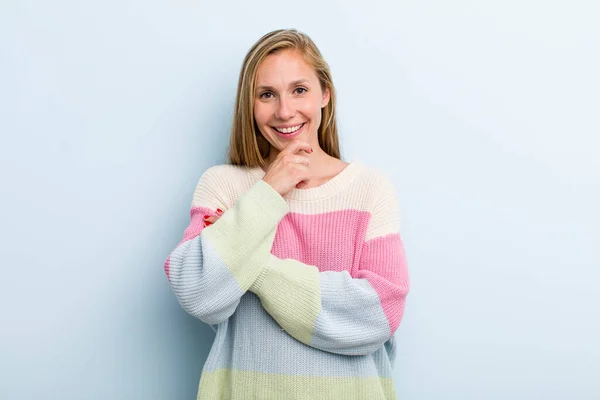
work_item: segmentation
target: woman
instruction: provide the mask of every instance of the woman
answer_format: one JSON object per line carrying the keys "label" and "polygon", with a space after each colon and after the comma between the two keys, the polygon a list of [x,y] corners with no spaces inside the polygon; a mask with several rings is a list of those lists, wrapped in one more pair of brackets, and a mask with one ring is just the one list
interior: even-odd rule
{"label": "woman", "polygon": [[296,30],[277,30],[262,37],[248,52],[240,72],[230,145],[229,164],[214,166],[203,172],[195,191],[191,211],[191,220],[182,240],[164,264],[171,287],[185,310],[213,327],[217,334],[200,378],[198,399],[332,399],[396,399],[391,370],[395,357],[394,334],[402,317],[409,283],[404,250],[399,231],[399,208],[390,179],[358,160],[347,163],[340,159],[335,112],[335,93],[329,68],[311,39]]}

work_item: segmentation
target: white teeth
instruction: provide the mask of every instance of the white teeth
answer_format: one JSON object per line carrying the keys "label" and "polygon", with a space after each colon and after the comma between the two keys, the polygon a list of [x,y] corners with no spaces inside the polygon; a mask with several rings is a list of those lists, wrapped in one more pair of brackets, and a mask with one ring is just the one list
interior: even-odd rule
{"label": "white teeth", "polygon": [[276,128],[275,129],[280,132],[286,134],[292,133],[296,131],[302,127],[302,124],[299,125],[294,127],[280,129]]}

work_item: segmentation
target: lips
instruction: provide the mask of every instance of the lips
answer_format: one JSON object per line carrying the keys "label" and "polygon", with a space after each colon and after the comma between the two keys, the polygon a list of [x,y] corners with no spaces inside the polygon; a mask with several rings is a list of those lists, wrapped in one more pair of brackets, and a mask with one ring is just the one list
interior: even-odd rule
{"label": "lips", "polygon": [[301,133],[303,132],[306,123],[302,123],[300,127],[300,128],[293,132],[289,133],[284,133],[277,130],[276,128],[272,127],[273,131],[280,137],[282,138],[289,139],[297,136]]}
{"label": "lips", "polygon": [[283,134],[290,134],[294,133],[298,130],[301,129],[304,124],[305,123],[300,123],[302,124],[297,124],[297,125],[284,128],[273,128],[275,129],[279,132]]}

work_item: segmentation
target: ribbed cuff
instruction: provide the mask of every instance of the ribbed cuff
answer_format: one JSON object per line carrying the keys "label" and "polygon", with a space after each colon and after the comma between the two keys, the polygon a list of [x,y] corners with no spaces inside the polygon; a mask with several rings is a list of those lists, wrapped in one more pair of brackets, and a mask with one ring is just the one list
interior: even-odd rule
{"label": "ribbed cuff", "polygon": [[[250,287],[249,290],[257,294],[259,293],[266,279],[270,269],[269,265],[265,265],[254,282]],[[269,262],[271,260],[272,254],[271,254],[269,258]]]}
{"label": "ribbed cuff", "polygon": [[249,289],[257,295],[266,311],[293,337],[306,344],[310,344],[312,335],[317,318],[321,310],[321,301],[319,269],[315,266],[307,265],[293,259],[279,259],[271,253],[268,262]]}

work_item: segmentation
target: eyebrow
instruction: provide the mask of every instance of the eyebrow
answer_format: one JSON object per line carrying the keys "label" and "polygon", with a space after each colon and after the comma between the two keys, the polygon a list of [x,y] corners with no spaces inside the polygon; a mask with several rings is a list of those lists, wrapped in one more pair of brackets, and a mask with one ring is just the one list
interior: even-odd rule
{"label": "eyebrow", "polygon": [[[290,83],[289,87],[300,85],[298,84],[302,84],[309,83],[308,79],[300,79]],[[274,88],[270,86],[264,85],[261,85],[256,88],[257,91],[267,90],[265,89],[273,90]]]}

